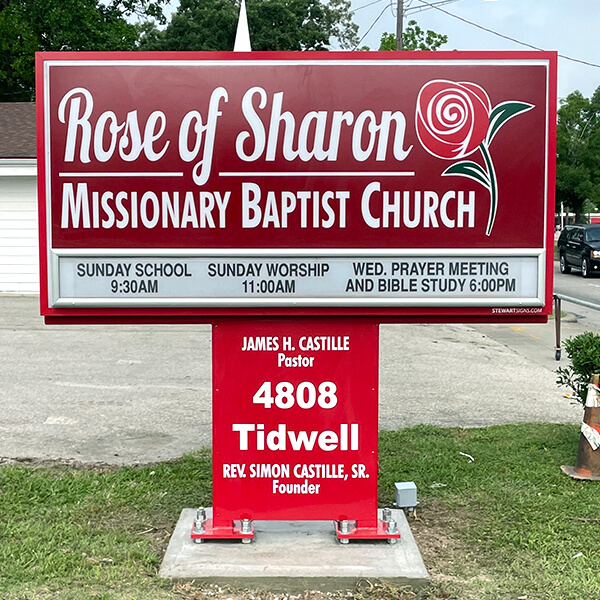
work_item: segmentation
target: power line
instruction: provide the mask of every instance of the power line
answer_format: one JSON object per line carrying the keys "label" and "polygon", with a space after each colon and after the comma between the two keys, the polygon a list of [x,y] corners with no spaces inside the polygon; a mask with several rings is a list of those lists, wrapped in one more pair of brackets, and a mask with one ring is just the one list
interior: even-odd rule
{"label": "power line", "polygon": [[389,4],[388,3],[373,22],[366,32],[360,39],[356,45],[352,50],[356,50],[360,44],[373,28],[375,25],[383,15],[388,8],[390,8]]}
{"label": "power line", "polygon": [[[384,0],[375,0],[367,4],[361,6],[351,10],[353,11],[351,12],[357,12],[357,11],[362,9],[384,1]],[[387,1],[389,1],[390,0],[385,0]]]}
{"label": "power line", "polygon": [[[431,3],[426,0],[418,0],[421,2],[445,14],[482,30],[520,45],[539,51],[543,51],[543,49],[498,32],[459,16]],[[593,63],[588,61],[567,56],[559,53],[558,56],[563,59],[578,63],[597,68],[600,68],[600,64]]]}
{"label": "power line", "polygon": [[421,12],[430,8],[460,1],[461,0],[436,0],[435,4],[433,4],[426,6],[422,6],[409,7],[405,10],[405,14],[417,12]]}

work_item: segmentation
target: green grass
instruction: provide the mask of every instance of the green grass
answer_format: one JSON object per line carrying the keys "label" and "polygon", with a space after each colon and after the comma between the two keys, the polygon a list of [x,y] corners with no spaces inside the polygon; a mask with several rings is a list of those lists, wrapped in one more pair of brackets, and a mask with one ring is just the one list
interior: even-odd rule
{"label": "green grass", "polygon": [[[415,523],[415,534],[429,522],[435,532],[454,542],[449,550],[441,550],[433,571],[441,573],[430,588],[419,592],[419,598],[493,599],[600,600],[600,483],[576,482],[561,474],[560,464],[574,464],[579,437],[577,425],[522,424],[475,429],[446,429],[424,426],[380,434],[380,505],[392,505],[394,481],[415,480],[419,491],[421,523]],[[204,450],[171,462],[144,467],[113,469],[78,469],[62,465],[46,467],[7,465],[0,468],[0,597],[4,600],[30,599],[171,600],[187,596],[183,590],[157,578],[157,572],[167,540],[183,507],[211,504],[210,452]],[[377,587],[365,592],[363,587],[353,597],[404,598],[398,591]],[[474,463],[459,452],[474,456]],[[189,598],[198,598],[187,588]]]}
{"label": "green grass", "polygon": [[[452,567],[464,582],[445,586],[462,599],[469,591],[474,598],[506,598],[596,600],[600,598],[600,483],[571,480],[560,471],[560,464],[574,464],[579,438],[578,427],[573,425],[526,424],[464,430],[420,427],[398,432],[382,432],[380,440],[380,502],[392,501],[390,490],[394,481],[413,479],[424,502],[436,498],[446,506],[458,510],[462,521],[455,524],[453,535],[459,539],[470,557]],[[474,463],[458,452],[472,455]],[[431,486],[445,483],[445,487]]]}
{"label": "green grass", "polygon": [[61,465],[41,468],[6,465],[0,469],[0,598],[31,598],[44,595],[45,591],[61,591],[60,598],[172,598],[168,587],[156,577],[166,539],[172,530],[182,508],[209,502],[211,494],[210,454],[207,450],[185,456],[182,460],[145,467],[97,470],[75,469]]}

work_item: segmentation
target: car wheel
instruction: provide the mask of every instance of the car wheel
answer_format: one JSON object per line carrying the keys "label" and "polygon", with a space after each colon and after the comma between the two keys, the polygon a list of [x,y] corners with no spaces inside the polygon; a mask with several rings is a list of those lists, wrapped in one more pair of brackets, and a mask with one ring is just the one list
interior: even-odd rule
{"label": "car wheel", "polygon": [[561,273],[566,274],[570,273],[571,269],[567,264],[565,255],[561,253],[559,260]]}
{"label": "car wheel", "polygon": [[589,266],[589,262],[587,258],[584,257],[582,260],[581,269],[581,273],[584,278],[586,278],[590,276]]}

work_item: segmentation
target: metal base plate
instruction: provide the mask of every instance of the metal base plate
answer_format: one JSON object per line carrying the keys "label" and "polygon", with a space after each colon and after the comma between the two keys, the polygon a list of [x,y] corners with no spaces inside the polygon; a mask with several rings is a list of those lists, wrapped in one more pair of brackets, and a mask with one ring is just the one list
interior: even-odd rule
{"label": "metal base plate", "polygon": [[191,539],[195,541],[199,541],[211,539],[238,539],[251,541],[254,536],[254,529],[251,521],[250,524],[250,532],[246,533],[242,532],[242,521],[233,521],[231,526],[215,526],[212,518],[207,518],[203,525],[204,533],[196,533],[194,525],[192,526]]}
{"label": "metal base plate", "polygon": [[336,535],[339,541],[354,540],[365,540],[386,539],[395,542],[400,538],[400,533],[397,528],[395,532],[390,532],[388,528],[388,523],[381,518],[381,510],[379,510],[378,518],[373,522],[348,521],[347,532],[343,532],[342,522],[338,521],[335,522]]}

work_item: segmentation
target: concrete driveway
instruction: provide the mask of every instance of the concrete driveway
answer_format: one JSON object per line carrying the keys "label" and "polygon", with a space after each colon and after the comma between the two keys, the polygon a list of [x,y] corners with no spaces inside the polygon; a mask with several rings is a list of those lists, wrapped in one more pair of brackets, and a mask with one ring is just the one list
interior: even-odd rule
{"label": "concrete driveway", "polygon": [[[55,459],[122,464],[145,463],[173,458],[211,442],[211,331],[209,326],[45,326],[39,316],[38,297],[0,296],[0,460],[19,458]],[[393,325],[380,327],[380,428],[393,429],[419,424],[471,427],[522,421],[580,422],[583,410],[570,404],[555,384],[551,324],[537,326],[540,340],[547,338],[548,363],[528,357],[527,345],[519,344],[519,335],[514,335],[514,348],[469,325]]]}

